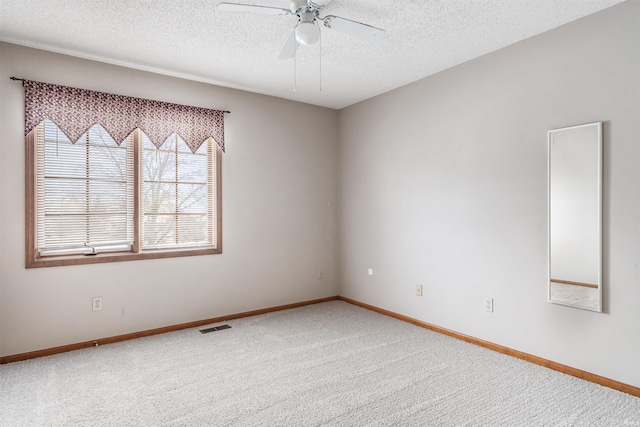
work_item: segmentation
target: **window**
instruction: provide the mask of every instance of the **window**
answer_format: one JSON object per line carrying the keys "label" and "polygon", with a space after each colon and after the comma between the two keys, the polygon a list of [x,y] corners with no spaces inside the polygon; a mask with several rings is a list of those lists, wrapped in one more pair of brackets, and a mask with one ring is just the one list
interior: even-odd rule
{"label": "window", "polygon": [[132,136],[118,146],[102,127],[95,125],[77,143],[72,144],[51,121],[46,120],[36,130],[36,211],[37,249],[40,256],[93,253],[95,249],[130,250],[133,244],[134,198],[134,178],[133,171],[134,153]]}
{"label": "window", "polygon": [[158,149],[144,134],[142,155],[143,159],[142,212],[143,216],[141,238],[142,247],[150,249],[214,245],[214,213],[213,162],[215,155],[212,149],[213,144],[208,141],[202,144],[194,154],[183,140],[174,134]]}
{"label": "window", "polygon": [[195,152],[174,132],[159,148],[140,130],[135,130],[119,145],[101,125],[93,125],[77,142],[72,143],[53,121],[46,119],[27,135],[27,267],[39,267],[221,253],[221,218],[220,148],[211,137],[200,145]]}

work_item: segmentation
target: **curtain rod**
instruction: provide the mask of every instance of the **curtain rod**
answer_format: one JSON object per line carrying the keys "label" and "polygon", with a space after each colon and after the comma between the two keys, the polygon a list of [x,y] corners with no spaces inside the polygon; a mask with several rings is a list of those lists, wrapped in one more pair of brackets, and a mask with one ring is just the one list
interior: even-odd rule
{"label": "curtain rod", "polygon": [[[26,80],[27,79],[19,78],[13,76],[9,78],[14,81],[21,81],[24,87]],[[230,114],[231,112],[227,110],[225,110],[221,112],[225,113]]]}

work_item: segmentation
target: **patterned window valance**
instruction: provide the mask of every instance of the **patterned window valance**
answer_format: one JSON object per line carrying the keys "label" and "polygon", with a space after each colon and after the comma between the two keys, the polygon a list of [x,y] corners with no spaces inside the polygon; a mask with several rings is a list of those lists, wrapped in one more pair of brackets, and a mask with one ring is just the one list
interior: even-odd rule
{"label": "patterned window valance", "polygon": [[224,152],[224,111],[156,101],[57,85],[33,81],[25,80],[25,134],[29,133],[45,119],[52,120],[70,140],[75,142],[94,125],[100,124],[119,145],[137,128],[141,129],[158,148],[167,138],[174,133],[180,136],[194,153],[203,142],[212,137]]}

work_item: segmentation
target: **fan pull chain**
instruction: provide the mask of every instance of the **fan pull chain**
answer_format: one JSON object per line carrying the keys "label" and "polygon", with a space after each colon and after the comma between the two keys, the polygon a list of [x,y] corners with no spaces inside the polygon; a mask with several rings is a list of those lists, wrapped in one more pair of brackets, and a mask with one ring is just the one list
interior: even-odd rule
{"label": "fan pull chain", "polygon": [[322,92],[322,31],[320,31],[320,29],[319,25],[316,20],[316,25],[318,26],[319,36],[319,91]]}
{"label": "fan pull chain", "polygon": [[297,91],[297,49],[294,48],[293,68],[293,90],[294,92]]}

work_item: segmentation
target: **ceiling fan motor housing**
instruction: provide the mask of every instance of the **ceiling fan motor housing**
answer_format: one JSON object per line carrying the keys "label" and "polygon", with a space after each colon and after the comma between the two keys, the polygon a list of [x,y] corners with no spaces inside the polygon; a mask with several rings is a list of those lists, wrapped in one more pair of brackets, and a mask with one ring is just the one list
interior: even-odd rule
{"label": "ceiling fan motor housing", "polygon": [[291,0],[290,5],[290,9],[293,13],[297,13],[300,9],[307,8],[309,8],[309,4],[307,0]]}

